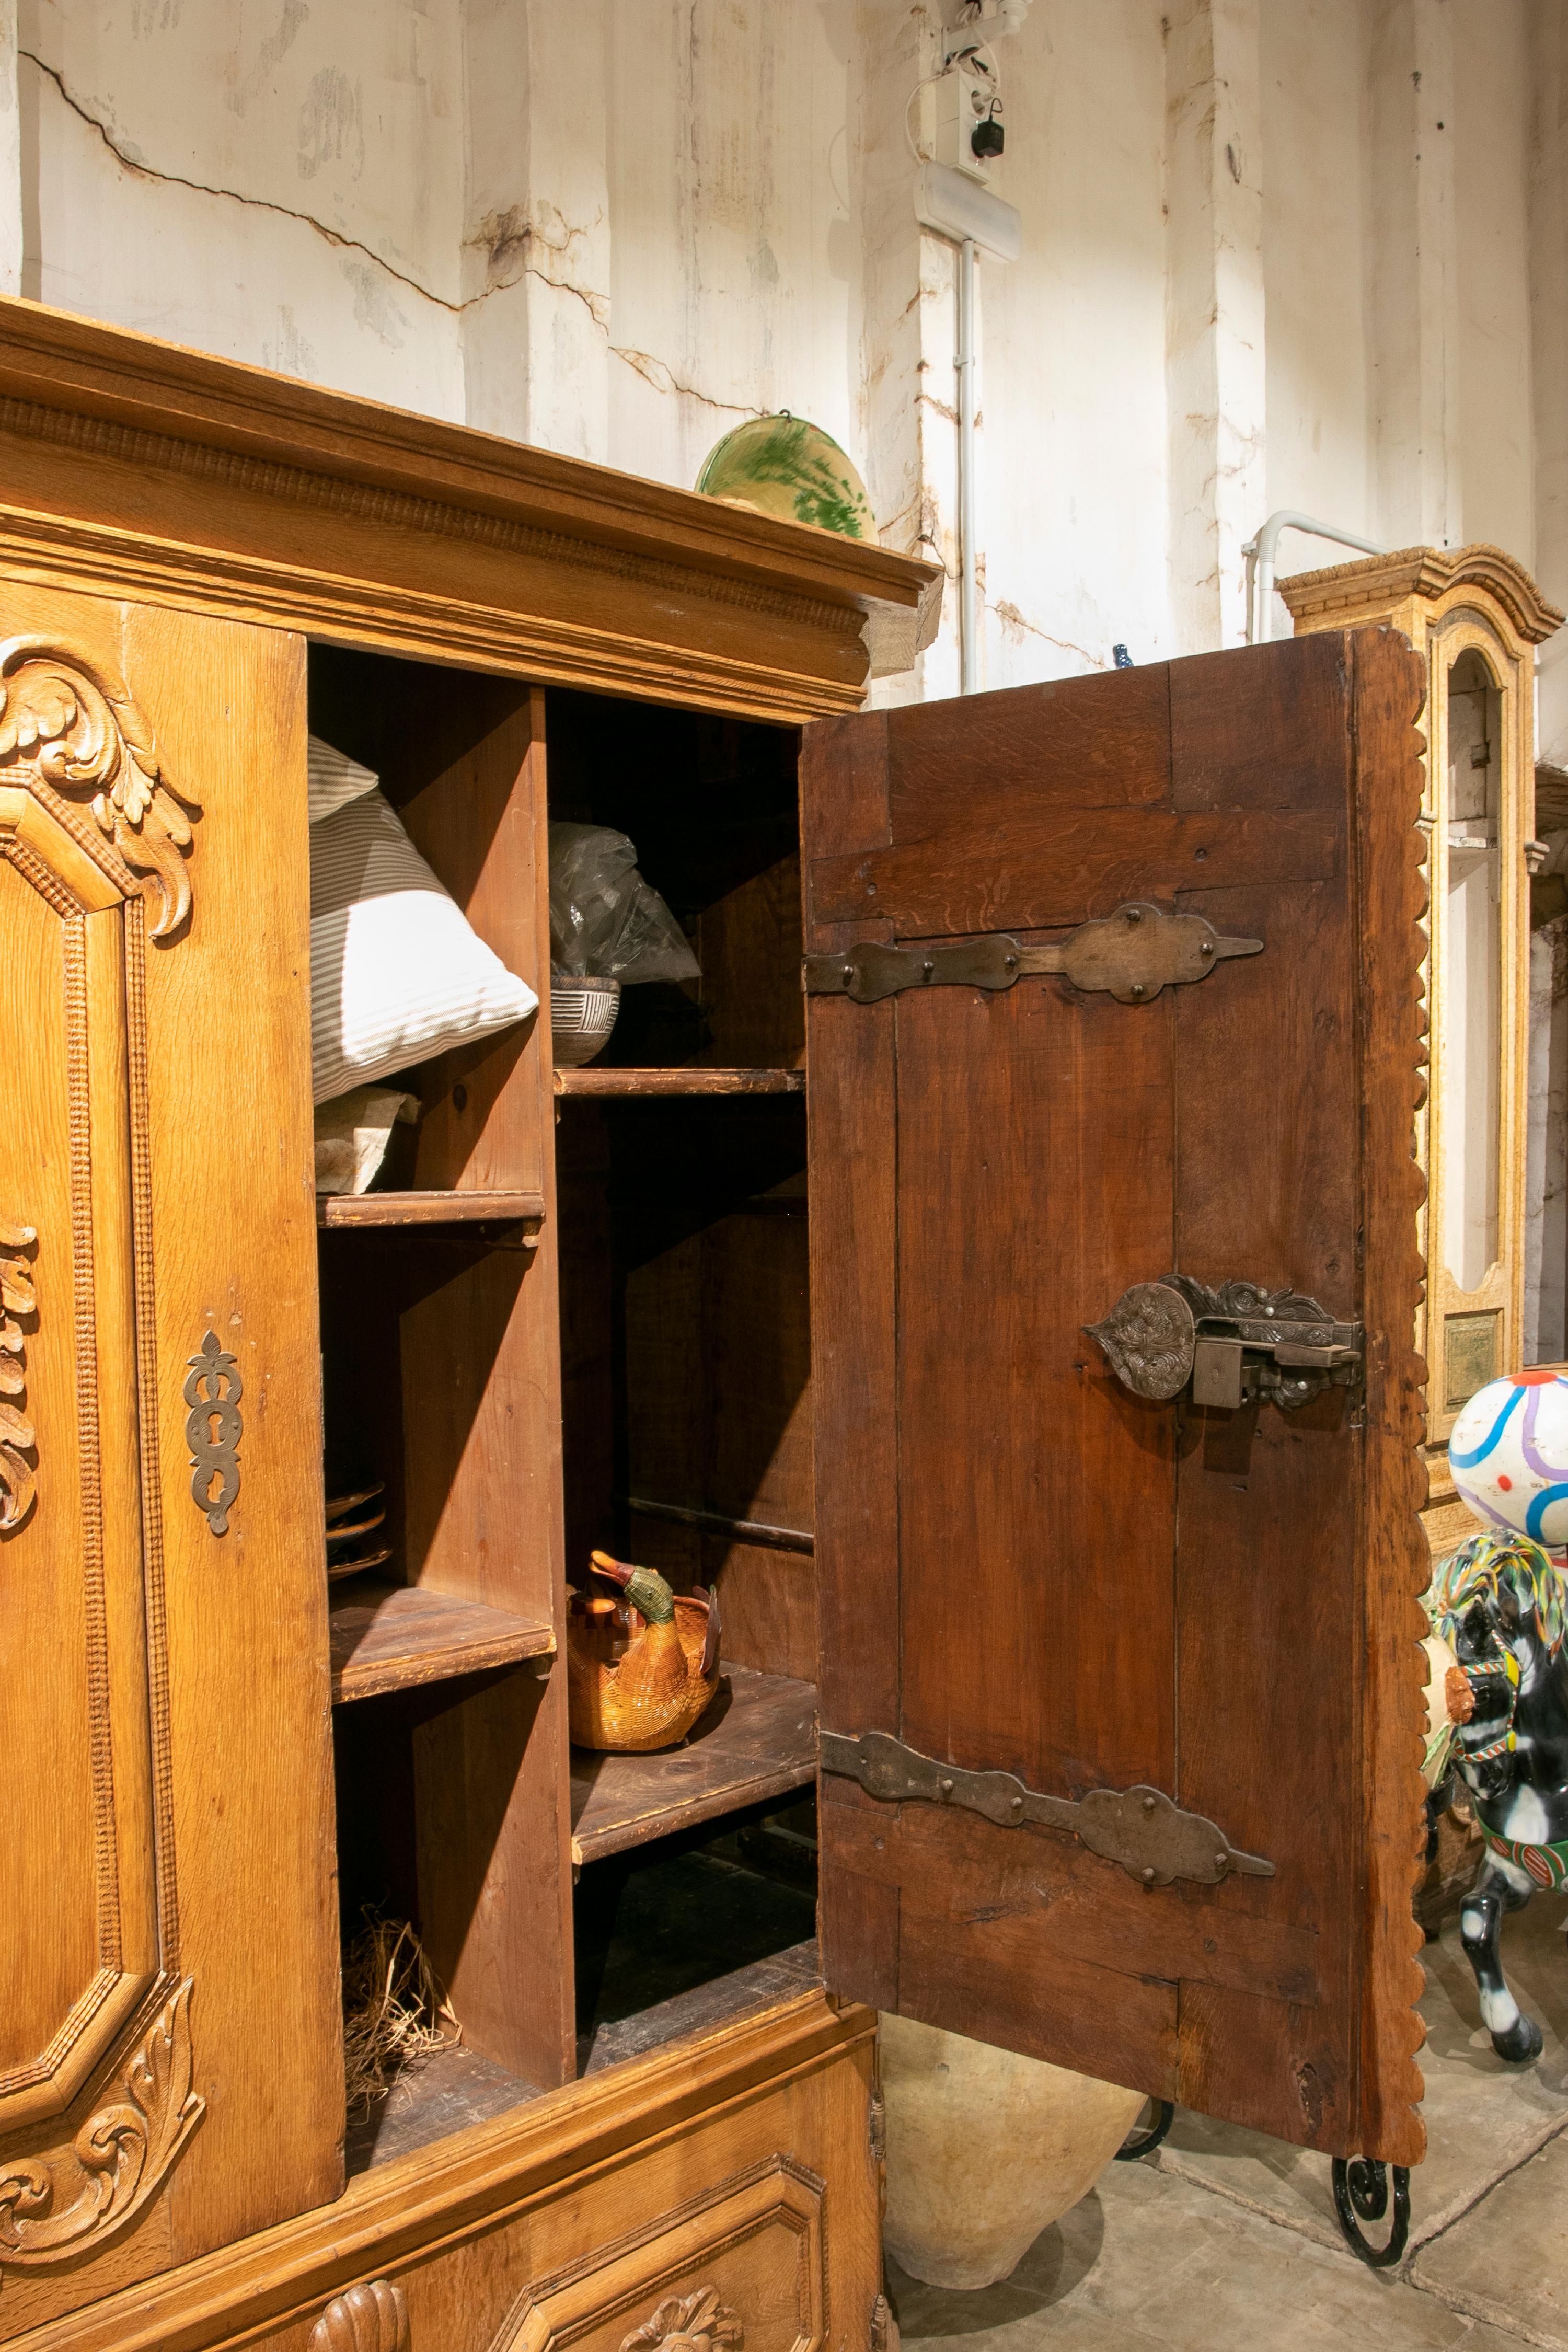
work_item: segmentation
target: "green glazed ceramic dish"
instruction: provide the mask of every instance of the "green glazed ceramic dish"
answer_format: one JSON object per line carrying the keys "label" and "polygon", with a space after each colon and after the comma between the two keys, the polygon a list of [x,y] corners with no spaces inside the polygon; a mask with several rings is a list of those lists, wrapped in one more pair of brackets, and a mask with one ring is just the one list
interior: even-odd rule
{"label": "green glazed ceramic dish", "polygon": [[700,492],[745,505],[784,520],[802,522],[863,541],[874,540],[876,526],[862,480],[845,453],[825,431],[805,420],[782,412],[742,424],[719,441],[705,460],[696,486]]}

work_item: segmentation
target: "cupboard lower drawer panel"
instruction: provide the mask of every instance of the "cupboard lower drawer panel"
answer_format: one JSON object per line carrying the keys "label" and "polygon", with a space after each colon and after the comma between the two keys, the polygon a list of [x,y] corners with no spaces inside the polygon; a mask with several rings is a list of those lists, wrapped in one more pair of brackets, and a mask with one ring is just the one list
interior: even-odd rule
{"label": "cupboard lower drawer panel", "polygon": [[880,2282],[879,2173],[871,2134],[875,2021],[866,2010],[838,2014],[816,1992],[704,2042],[616,2071],[361,2178],[337,2204],[15,2343],[15,2352],[690,2352],[691,2338],[729,2352],[870,2352]]}

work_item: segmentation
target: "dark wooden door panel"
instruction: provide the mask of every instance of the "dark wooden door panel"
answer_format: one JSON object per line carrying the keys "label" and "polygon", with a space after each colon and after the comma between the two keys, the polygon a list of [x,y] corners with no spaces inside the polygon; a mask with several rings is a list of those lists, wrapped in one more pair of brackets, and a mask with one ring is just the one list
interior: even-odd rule
{"label": "dark wooden door panel", "polygon": [[[900,1458],[920,1472],[900,1484],[900,1608],[906,1623],[943,1626],[944,1638],[905,1649],[902,1737],[921,1752],[1018,1772],[1034,1788],[1170,1784],[1173,1759],[1169,1555],[1143,1540],[1152,1526],[1168,1529],[1175,1499],[1169,1428],[1139,1426],[1131,1396],[1111,1406],[1133,1437],[1117,1480],[1079,1484],[1054,1475],[1053,1456],[1083,1456],[1107,1404],[1096,1350],[1083,1332],[1130,1284],[1167,1267],[1173,1245],[1172,1018],[1163,1004],[1130,1028],[1122,1007],[1103,994],[1064,1004],[1059,982],[1030,979],[1000,994],[949,986],[898,1002],[900,1138],[897,1375]],[[1016,1643],[1042,1664],[1038,1675],[996,1675],[997,1643]]]}
{"label": "dark wooden door panel", "polygon": [[1223,887],[1270,880],[1308,881],[1334,875],[1342,844],[1333,816],[1312,809],[1273,812],[1182,811],[1166,806],[1017,813],[994,824],[949,830],[910,843],[820,861],[811,875],[811,909],[823,925],[872,919],[889,922],[896,938],[923,938],[1000,929],[1026,930],[1075,923],[1132,897],[1162,898],[1204,886]]}
{"label": "dark wooden door panel", "polygon": [[[978,833],[1051,814],[1077,819],[1086,811],[1168,805],[1170,783],[1168,690],[1164,670],[1156,667],[1105,677],[1045,683],[922,707],[922,724],[912,728],[901,714],[890,714],[887,724],[895,756],[888,777],[886,815],[895,840],[906,845],[952,832],[957,808]],[[878,846],[881,838],[869,827],[862,837],[842,841],[845,851]]]}
{"label": "dark wooden door panel", "polygon": [[[955,1769],[955,1802],[882,1801],[834,1772],[822,1780],[823,1948],[834,1989],[1326,2148],[1410,2162],[1421,2147],[1410,1895],[1419,1837],[1418,1367],[1408,1341],[1419,1276],[1409,1139],[1418,1049],[1418,667],[1404,641],[1374,630],[826,724],[808,731],[802,792],[808,949],[838,954],[861,940],[1056,932],[1149,899],[1265,946],[1140,1005],[1033,975],[999,992],[942,985],[862,1006],[832,995],[809,999],[814,1355],[825,1730],[884,1733]],[[1367,1332],[1365,1391],[1228,1413],[1134,1397],[1085,1332],[1130,1286],[1169,1273],[1299,1289]],[[1150,1788],[1273,1869],[1147,1885],[1064,1829],[1001,1826],[968,1807],[958,1773],[1002,1772],[1055,1800]]]}

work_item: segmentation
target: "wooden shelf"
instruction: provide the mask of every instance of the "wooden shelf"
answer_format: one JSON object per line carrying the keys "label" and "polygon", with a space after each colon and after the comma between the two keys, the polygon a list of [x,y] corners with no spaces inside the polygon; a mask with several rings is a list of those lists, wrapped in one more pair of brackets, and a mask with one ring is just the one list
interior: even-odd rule
{"label": "wooden shelf", "polygon": [[544,2095],[461,2042],[447,2044],[394,2077],[386,2096],[374,2102],[367,2115],[352,2116],[345,2134],[345,2171],[350,2179],[372,2168],[408,2155],[435,2142],[510,2112]]}
{"label": "wooden shelf", "polygon": [[332,1230],[367,1227],[432,1226],[474,1223],[541,1224],[544,1214],[544,1197],[538,1192],[498,1191],[390,1192],[317,1196],[317,1225]]}
{"label": "wooden shelf", "polygon": [[728,1672],[714,1706],[680,1748],[645,1756],[571,1750],[571,1807],[574,1845],[584,1864],[808,1785],[815,1778],[816,1689],[811,1683],[736,1668]]}
{"label": "wooden shelf", "polygon": [[690,1067],[605,1068],[589,1067],[556,1068],[553,1087],[558,1095],[605,1097],[758,1096],[805,1093],[805,1069]]}
{"label": "wooden shelf", "polygon": [[418,1685],[494,1669],[554,1652],[552,1629],[477,1603],[416,1587],[400,1587],[369,1580],[342,1587],[330,1599],[329,1619],[332,1701],[337,1704]]}

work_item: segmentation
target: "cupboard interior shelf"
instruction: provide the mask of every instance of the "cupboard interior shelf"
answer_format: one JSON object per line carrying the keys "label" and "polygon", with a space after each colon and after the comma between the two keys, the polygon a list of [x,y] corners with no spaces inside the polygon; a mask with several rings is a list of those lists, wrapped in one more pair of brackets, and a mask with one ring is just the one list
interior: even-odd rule
{"label": "cupboard interior shelf", "polygon": [[534,1238],[545,1214],[543,1194],[534,1191],[408,1191],[317,1196],[317,1226],[328,1230],[400,1227],[438,1227],[455,1224],[502,1224],[531,1228]]}
{"label": "cupboard interior shelf", "polygon": [[418,1587],[395,1586],[366,1578],[334,1589],[330,1599],[329,1622],[332,1701],[338,1704],[422,1684],[489,1670],[554,1652],[552,1629],[481,1604]]}
{"label": "cupboard interior shelf", "polygon": [[584,1864],[806,1786],[816,1775],[816,1688],[808,1682],[737,1668],[727,1670],[716,1704],[680,1748],[643,1755],[572,1749],[571,1807],[574,1848]]}
{"label": "cupboard interior shelf", "polygon": [[371,1192],[356,1195],[318,1195],[317,1224],[326,1230],[398,1226],[438,1226],[458,1223],[520,1223],[538,1227],[544,1216],[544,1196],[537,1191],[419,1191]]}
{"label": "cupboard interior shelf", "polygon": [[599,1069],[592,1066],[555,1069],[554,1088],[558,1095],[600,1097],[655,1097],[803,1094],[806,1073],[801,1068],[718,1068],[689,1066]]}

